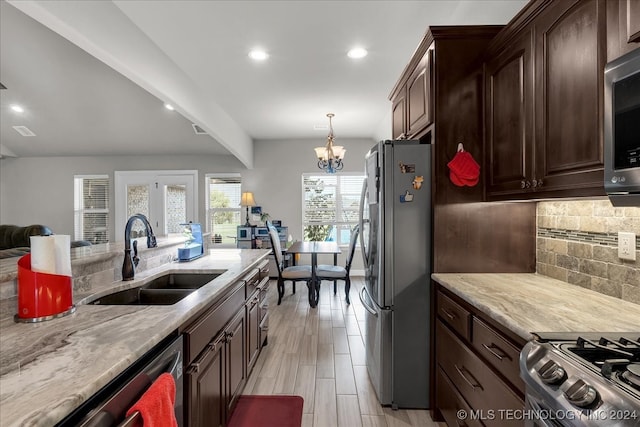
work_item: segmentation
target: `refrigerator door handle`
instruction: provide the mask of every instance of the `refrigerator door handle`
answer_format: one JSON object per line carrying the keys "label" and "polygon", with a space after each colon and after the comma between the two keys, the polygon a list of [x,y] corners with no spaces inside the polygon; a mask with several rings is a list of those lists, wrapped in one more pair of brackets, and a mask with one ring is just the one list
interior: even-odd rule
{"label": "refrigerator door handle", "polygon": [[372,307],[365,301],[365,297],[364,294],[367,293],[366,287],[363,287],[360,292],[359,295],[360,300],[365,309],[371,314],[376,317],[378,317],[378,314],[373,307]]}
{"label": "refrigerator door handle", "polygon": [[366,247],[364,244],[364,223],[370,221],[363,218],[364,214],[365,195],[367,194],[368,187],[367,178],[365,178],[363,182],[359,211],[359,228],[360,232],[359,235],[360,245],[365,271],[369,266],[369,257],[366,251]]}

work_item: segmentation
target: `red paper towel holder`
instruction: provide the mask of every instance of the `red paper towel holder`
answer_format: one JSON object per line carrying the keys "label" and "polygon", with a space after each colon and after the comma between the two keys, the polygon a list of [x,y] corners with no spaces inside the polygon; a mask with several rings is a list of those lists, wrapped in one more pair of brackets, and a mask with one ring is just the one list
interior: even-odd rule
{"label": "red paper towel holder", "polygon": [[18,312],[14,317],[15,322],[28,323],[35,323],[65,316],[74,313],[76,308],[72,301],[72,281],[70,276],[57,275],[31,271],[31,255],[27,254],[18,260]]}

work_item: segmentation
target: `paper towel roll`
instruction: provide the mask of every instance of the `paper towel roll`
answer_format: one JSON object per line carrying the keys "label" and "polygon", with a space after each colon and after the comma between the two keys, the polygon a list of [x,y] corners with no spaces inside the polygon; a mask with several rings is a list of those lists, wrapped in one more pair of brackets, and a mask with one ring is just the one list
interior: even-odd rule
{"label": "paper towel roll", "polygon": [[30,236],[31,256],[31,267],[32,271],[44,273],[71,276],[70,249],[70,235],[52,235],[50,236]]}

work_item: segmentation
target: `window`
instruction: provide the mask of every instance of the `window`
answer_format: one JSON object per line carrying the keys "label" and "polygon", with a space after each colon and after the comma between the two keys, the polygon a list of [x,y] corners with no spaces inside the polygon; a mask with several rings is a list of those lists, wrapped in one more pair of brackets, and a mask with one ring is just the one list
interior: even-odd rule
{"label": "window", "polygon": [[242,208],[239,206],[241,198],[241,176],[234,174],[228,175],[207,175],[206,180],[207,216],[208,231],[211,233],[212,243],[217,244],[232,244],[234,247],[236,243],[236,227],[242,224],[241,219]]}
{"label": "window", "polygon": [[303,210],[302,214],[303,234],[304,241],[320,241],[324,240],[337,241],[340,246],[349,246],[351,230],[358,222],[362,184],[365,177],[361,174],[343,174],[303,174],[302,179],[303,183],[302,188]]}
{"label": "window", "polygon": [[109,179],[107,175],[78,175],[74,177],[74,240],[86,240],[94,244],[105,243],[109,241]]}

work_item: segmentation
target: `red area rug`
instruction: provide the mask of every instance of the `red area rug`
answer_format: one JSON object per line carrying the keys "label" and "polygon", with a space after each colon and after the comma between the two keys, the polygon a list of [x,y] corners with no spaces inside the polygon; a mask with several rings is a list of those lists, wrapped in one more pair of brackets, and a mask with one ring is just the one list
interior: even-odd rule
{"label": "red area rug", "polygon": [[236,406],[229,420],[228,427],[300,427],[302,422],[303,405],[304,401],[302,397],[298,396],[270,395],[261,396],[255,395],[242,395],[239,398]]}

